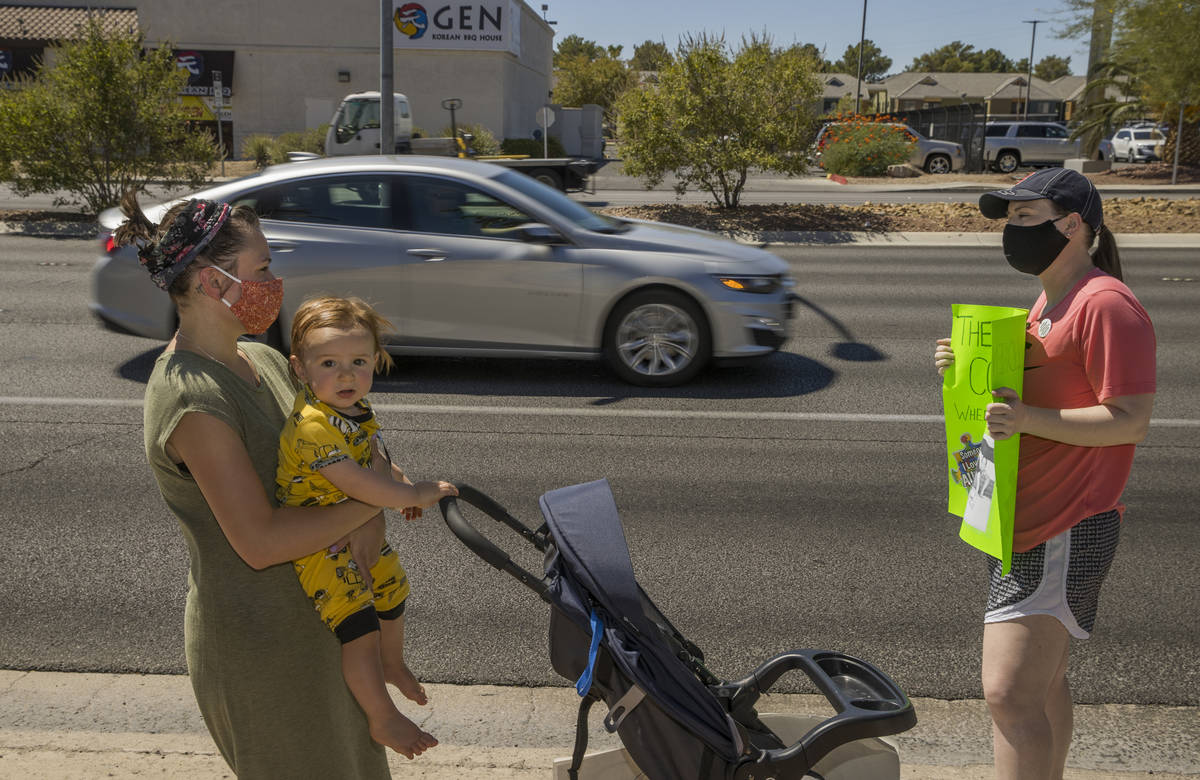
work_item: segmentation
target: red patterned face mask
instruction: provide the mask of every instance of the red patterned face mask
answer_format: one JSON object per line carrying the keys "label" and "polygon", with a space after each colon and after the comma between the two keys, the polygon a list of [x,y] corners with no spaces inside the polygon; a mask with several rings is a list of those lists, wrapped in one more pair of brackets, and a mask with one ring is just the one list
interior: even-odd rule
{"label": "red patterned face mask", "polygon": [[227,305],[250,335],[259,335],[265,332],[277,318],[281,308],[283,293],[283,280],[279,278],[263,281],[239,279],[218,266],[211,266],[242,286],[242,296],[232,304],[222,296],[221,301]]}

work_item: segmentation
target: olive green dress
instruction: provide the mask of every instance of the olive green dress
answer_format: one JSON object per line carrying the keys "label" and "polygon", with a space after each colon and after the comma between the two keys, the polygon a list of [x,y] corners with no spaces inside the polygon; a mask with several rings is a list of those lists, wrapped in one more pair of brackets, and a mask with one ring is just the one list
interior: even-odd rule
{"label": "olive green dress", "polygon": [[222,364],[186,350],[160,355],[147,385],[145,400],[145,444],[149,463],[165,501],[180,523],[190,554],[189,588],[185,616],[186,659],[199,710],[223,757],[241,780],[311,778],[348,780],[390,778],[384,750],[369,737],[366,718],[342,680],[339,642],[323,625],[301,587],[290,562],[255,571],[233,551],[193,479],[169,459],[164,445],[183,415],[190,412],[207,413],[227,423],[242,437],[268,499],[274,502],[278,438],[297,389],[288,374],[285,358],[267,346],[248,342],[240,346],[259,372],[260,386],[250,386]]}

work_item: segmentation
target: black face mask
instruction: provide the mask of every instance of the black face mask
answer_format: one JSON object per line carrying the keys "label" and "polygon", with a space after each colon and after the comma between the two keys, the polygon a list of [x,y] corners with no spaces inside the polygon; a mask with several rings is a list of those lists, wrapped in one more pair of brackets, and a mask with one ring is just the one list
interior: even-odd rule
{"label": "black face mask", "polygon": [[1006,225],[1003,232],[1003,250],[1007,261],[1017,271],[1033,275],[1039,275],[1047,269],[1069,243],[1069,239],[1055,228],[1056,219],[1051,219],[1037,225],[1029,226]]}

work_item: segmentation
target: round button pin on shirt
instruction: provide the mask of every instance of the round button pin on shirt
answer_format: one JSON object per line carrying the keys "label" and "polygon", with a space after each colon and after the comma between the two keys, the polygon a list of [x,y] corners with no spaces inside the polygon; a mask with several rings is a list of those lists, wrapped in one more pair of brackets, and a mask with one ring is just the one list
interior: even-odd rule
{"label": "round button pin on shirt", "polygon": [[1039,338],[1045,338],[1051,330],[1052,324],[1050,318],[1045,318],[1040,321],[1038,327],[1038,334]]}

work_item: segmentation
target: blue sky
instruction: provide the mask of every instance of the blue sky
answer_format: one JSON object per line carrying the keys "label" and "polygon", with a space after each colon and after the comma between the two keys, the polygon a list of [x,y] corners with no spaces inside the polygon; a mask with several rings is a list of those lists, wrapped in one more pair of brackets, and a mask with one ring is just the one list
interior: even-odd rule
{"label": "blue sky", "polygon": [[[664,41],[673,51],[681,34],[704,31],[725,34],[727,42],[738,43],[742,35],[766,29],[778,44],[813,43],[826,49],[826,59],[839,60],[848,44],[858,44],[862,19],[862,0],[739,0],[735,2],[711,0],[588,0],[525,0],[538,13],[544,1],[549,7],[545,17],[557,21],[555,42],[573,33],[603,45],[622,44],[624,58],[632,55],[634,46],[648,39]],[[1037,25],[1034,63],[1050,53],[1071,58],[1071,73],[1082,74],[1086,69],[1087,41],[1059,39],[1055,33],[1066,17],[1059,0],[1006,0],[1002,3],[977,0],[867,0],[866,37],[874,41],[893,62],[892,72],[904,71],[917,56],[958,39],[980,50],[996,48],[1015,61],[1029,55],[1031,26],[1021,20],[1044,20],[1050,23]]]}

